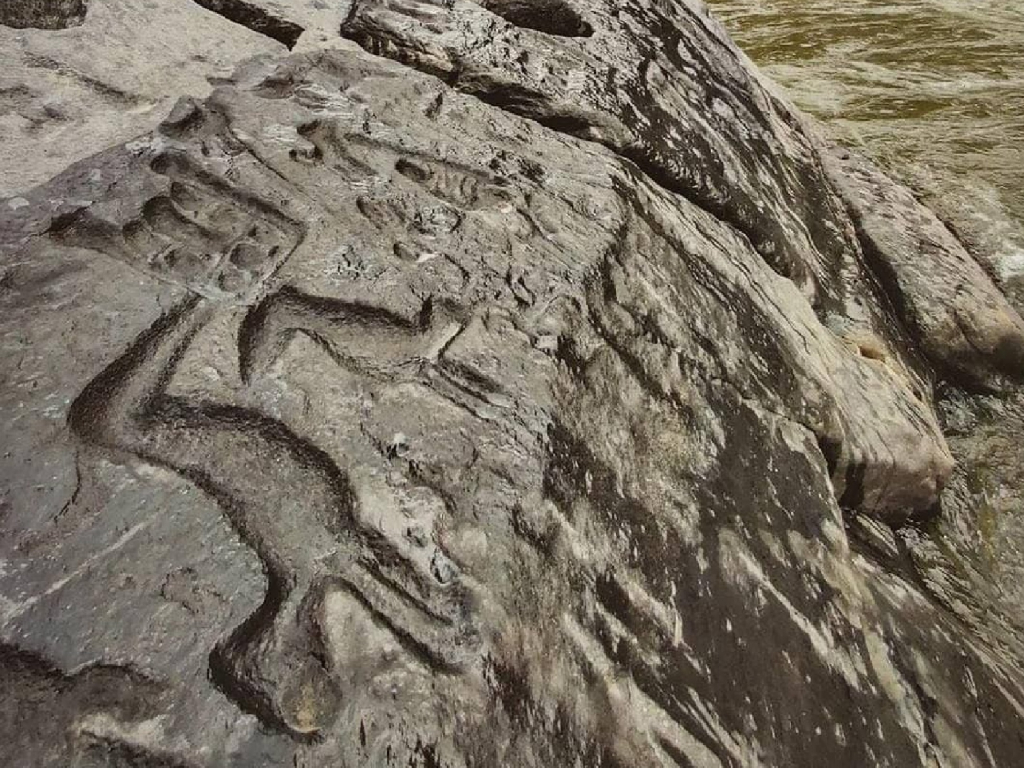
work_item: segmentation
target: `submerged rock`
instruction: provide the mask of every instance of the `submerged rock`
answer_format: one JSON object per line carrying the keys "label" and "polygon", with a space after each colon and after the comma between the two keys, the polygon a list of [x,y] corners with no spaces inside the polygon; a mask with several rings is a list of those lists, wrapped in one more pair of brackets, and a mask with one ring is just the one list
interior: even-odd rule
{"label": "submerged rock", "polygon": [[1024,378],[1024,321],[981,267],[936,215],[916,201],[911,191],[894,182],[862,158],[846,150],[835,149],[825,154],[827,169],[848,204],[858,228],[865,253],[899,315],[931,362],[952,381],[975,387],[992,386],[1007,376],[1019,382]]}
{"label": "submerged rock", "polygon": [[[936,410],[936,385],[949,373],[970,372],[1011,392],[1018,317],[948,231],[932,273],[894,232],[934,236],[937,221],[872,167],[838,171],[814,129],[771,91],[697,2],[385,0],[350,4],[339,30],[352,44],[294,55],[220,83],[208,98],[182,98],[157,130],[77,162],[47,183],[0,201],[4,461],[0,548],[0,672],[12,680],[0,727],[21,764],[232,765],[1012,765],[1020,753],[1024,695],[1015,630],[959,609],[941,582],[942,548],[925,521],[941,517],[954,462]],[[28,739],[21,731],[42,705],[58,713]],[[882,196],[887,220],[858,189]]]}

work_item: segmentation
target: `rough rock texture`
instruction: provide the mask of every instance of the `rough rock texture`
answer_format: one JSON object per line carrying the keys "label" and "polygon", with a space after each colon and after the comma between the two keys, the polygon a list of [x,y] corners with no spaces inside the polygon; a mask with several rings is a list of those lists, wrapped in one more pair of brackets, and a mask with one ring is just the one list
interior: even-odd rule
{"label": "rough rock texture", "polygon": [[172,766],[336,765],[465,766],[1016,765],[1024,745],[1020,634],[1002,595],[970,594],[970,573],[957,581],[944,530],[970,525],[976,502],[950,449],[971,462],[973,429],[944,376],[971,373],[1012,399],[1018,317],[989,279],[911,196],[864,164],[838,171],[820,138],[762,82],[702,7],[686,1],[354,2],[339,31],[357,44],[244,67],[205,98],[182,97],[157,130],[77,162],[45,184],[0,201],[0,411],[5,439],[0,504],[0,736],[14,764]]}
{"label": "rough rock texture", "polygon": [[[0,5],[0,45],[4,63],[0,74],[0,195],[19,195],[90,155],[154,129],[182,94],[204,98],[219,81],[229,78],[242,61],[259,68],[258,56],[271,57],[288,51],[285,44],[266,32],[276,30],[299,50],[335,39],[345,9],[315,0],[295,1],[283,6],[268,2],[246,4],[255,8],[253,30],[192,0],[90,0],[88,14],[81,25],[57,31],[15,28],[12,17],[38,6],[24,0],[4,0]],[[306,30],[297,43],[292,42],[296,27]]]}
{"label": "rough rock texture", "polygon": [[8,0],[0,6],[0,24],[14,28],[62,29],[81,24],[85,18],[88,8],[88,0]]}
{"label": "rough rock texture", "polygon": [[918,204],[910,191],[893,182],[864,159],[846,150],[834,149],[825,154],[827,169],[850,207],[867,256],[904,323],[911,327],[924,352],[950,379],[974,386],[991,385],[1003,376],[1024,379],[1024,321],[951,232],[932,212]]}

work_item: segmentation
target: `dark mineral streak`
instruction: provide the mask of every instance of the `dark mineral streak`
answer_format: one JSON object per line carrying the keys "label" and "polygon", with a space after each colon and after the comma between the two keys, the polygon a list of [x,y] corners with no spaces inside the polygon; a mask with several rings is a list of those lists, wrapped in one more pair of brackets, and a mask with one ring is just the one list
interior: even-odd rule
{"label": "dark mineral streak", "polygon": [[0,6],[0,24],[16,28],[62,29],[80,24],[84,21],[88,8],[88,0],[5,0]]}

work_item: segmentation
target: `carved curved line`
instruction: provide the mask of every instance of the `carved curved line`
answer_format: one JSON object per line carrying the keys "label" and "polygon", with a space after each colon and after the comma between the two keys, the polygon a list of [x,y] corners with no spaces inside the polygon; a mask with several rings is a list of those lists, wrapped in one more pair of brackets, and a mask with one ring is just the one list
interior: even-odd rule
{"label": "carved curved line", "polygon": [[[405,647],[434,669],[453,670],[460,666],[459,654],[473,639],[467,631],[467,605],[455,602],[459,595],[433,585],[378,531],[360,526],[354,515],[355,499],[346,476],[329,455],[276,420],[250,409],[171,396],[165,392],[188,347],[213,314],[208,302],[191,296],[144,331],[125,353],[90,382],[71,406],[68,423],[73,433],[84,442],[127,453],[180,474],[216,501],[243,541],[257,552],[267,573],[268,587],[262,604],[210,654],[210,679],[244,710],[297,739],[316,739],[321,723],[292,725],[282,708],[296,683],[333,691],[319,616],[325,583],[345,587],[401,640]],[[397,335],[415,339],[420,325],[378,308],[310,297],[286,289],[253,308],[240,334],[240,356],[255,354],[253,344],[264,343],[268,318],[280,310],[299,319],[311,316],[328,325],[397,331]],[[279,541],[276,516],[296,497],[302,499],[303,511]],[[251,483],[236,475],[240,466],[261,474]],[[429,305],[421,323],[428,323]],[[328,713],[336,703],[327,701]]]}

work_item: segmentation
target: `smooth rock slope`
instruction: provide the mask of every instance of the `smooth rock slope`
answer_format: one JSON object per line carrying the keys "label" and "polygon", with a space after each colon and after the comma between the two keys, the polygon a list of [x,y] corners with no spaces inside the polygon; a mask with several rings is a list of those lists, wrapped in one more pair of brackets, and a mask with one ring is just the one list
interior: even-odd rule
{"label": "smooth rock slope", "polygon": [[969,473],[979,451],[966,413],[996,399],[1014,403],[1024,367],[1024,321],[954,236],[907,191],[863,160],[833,147],[759,76],[701,4],[687,0],[357,0],[336,9],[337,41],[303,45],[304,23],[282,4],[201,2],[189,10],[278,47],[199,94],[184,93],[157,128],[78,160],[48,181],[0,200],[0,410],[5,447],[0,470],[0,736],[12,765],[239,766],[914,766],[1014,766],[1024,748],[1024,684],[1017,603],[972,587],[941,527],[972,525]]}

